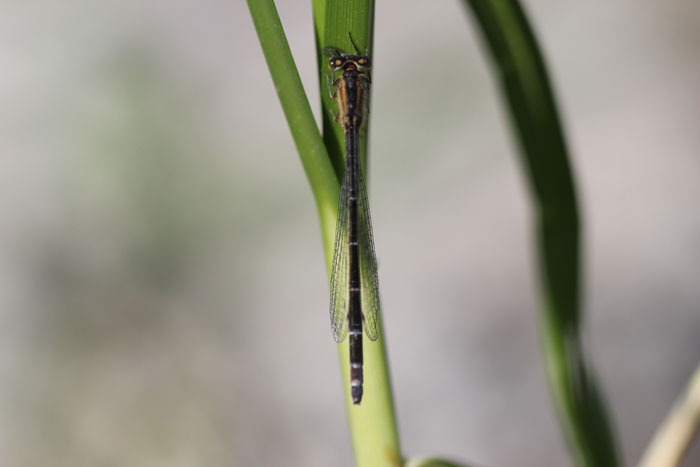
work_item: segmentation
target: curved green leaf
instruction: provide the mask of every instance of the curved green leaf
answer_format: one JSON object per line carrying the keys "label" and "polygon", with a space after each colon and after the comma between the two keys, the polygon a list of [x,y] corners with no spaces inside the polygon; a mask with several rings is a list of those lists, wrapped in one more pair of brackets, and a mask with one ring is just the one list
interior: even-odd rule
{"label": "curved green leaf", "polygon": [[531,190],[536,222],[541,280],[543,341],[549,379],[565,431],[576,461],[580,465],[600,467],[620,465],[610,422],[590,364],[587,360],[581,344],[580,271],[580,223],[574,183],[563,133],[543,58],[523,10],[517,1],[494,1],[466,0],[476,19],[492,57],[508,107],[509,115],[521,146],[521,154]]}

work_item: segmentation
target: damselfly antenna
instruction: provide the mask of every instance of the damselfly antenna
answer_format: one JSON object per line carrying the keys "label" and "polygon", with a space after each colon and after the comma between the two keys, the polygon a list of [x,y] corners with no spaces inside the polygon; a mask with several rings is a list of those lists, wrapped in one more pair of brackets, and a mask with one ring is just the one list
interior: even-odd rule
{"label": "damselfly antenna", "polygon": [[358,54],[362,55],[364,53],[362,53],[354,40],[354,39],[351,33],[349,31],[348,33],[349,37],[351,42],[357,53]]}

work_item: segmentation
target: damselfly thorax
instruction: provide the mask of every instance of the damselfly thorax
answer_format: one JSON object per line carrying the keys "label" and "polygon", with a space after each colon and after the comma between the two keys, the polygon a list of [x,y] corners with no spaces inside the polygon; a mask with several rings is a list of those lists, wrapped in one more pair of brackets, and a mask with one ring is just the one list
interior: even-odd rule
{"label": "damselfly thorax", "polygon": [[[339,55],[330,58],[329,65],[332,72],[332,82],[330,86],[336,89],[330,94],[338,103],[340,122],[346,130],[352,125],[360,127],[362,122],[363,113],[365,109],[365,97],[371,82],[369,74],[370,61],[366,55]],[[340,74],[336,79],[336,73]]]}

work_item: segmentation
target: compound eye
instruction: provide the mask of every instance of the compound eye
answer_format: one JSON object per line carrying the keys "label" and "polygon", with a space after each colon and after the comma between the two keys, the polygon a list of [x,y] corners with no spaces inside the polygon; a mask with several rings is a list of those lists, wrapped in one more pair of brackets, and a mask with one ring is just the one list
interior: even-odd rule
{"label": "compound eye", "polygon": [[333,58],[335,59],[331,59],[331,66],[336,67],[340,67],[342,64],[342,60],[338,58]]}
{"label": "compound eye", "polygon": [[358,60],[358,64],[363,66],[366,65],[367,61],[363,58],[361,58]]}

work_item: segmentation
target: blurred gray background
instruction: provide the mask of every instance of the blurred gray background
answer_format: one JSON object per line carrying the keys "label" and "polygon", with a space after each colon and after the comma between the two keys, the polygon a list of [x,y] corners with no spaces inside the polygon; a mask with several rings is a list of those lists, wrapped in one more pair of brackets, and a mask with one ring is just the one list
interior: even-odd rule
{"label": "blurred gray background", "polygon": [[[327,320],[328,293],[319,226],[313,201],[244,2],[221,1],[4,1],[0,8],[0,465],[9,467],[349,466],[353,464],[336,351]],[[377,1],[374,57],[370,188],[388,349],[404,454],[430,454],[492,466],[570,466],[545,382],[537,328],[536,269],[528,194],[500,98],[473,25],[459,2]],[[546,2],[525,2],[546,54],[565,121],[585,217],[587,342],[606,390],[627,463],[634,464],[700,358],[700,211],[700,130],[700,3],[694,1]],[[318,101],[310,2],[278,1],[279,12],[317,117]],[[695,446],[687,466],[700,464],[700,448]]]}

